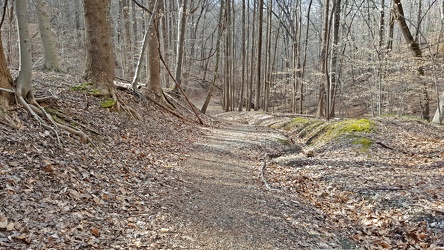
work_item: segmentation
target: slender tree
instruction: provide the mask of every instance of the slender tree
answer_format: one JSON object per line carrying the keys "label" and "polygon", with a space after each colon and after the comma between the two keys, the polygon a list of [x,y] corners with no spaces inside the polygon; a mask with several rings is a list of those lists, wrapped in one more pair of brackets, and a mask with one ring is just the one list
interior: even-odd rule
{"label": "slender tree", "polygon": [[[324,12],[322,42],[321,59],[320,57],[321,72],[323,72],[326,78],[326,82],[329,82],[328,77],[326,65],[328,45],[328,38],[329,14],[329,10],[330,0],[325,0],[324,3]],[[317,114],[320,117],[324,116],[325,104],[326,95],[325,84],[325,80],[323,83],[321,80],[319,91],[318,107]]]}
{"label": "slender tree", "polygon": [[216,82],[218,78],[218,73],[220,57],[220,47],[221,41],[225,27],[223,20],[225,5],[225,0],[221,0],[220,3],[220,8],[218,20],[218,33],[216,43],[216,59],[214,73],[212,82],[207,95],[204,103],[201,109],[201,112],[205,114],[207,110],[209,104],[214,91]]}
{"label": "slender tree", "polygon": [[185,29],[186,21],[187,13],[186,15],[187,0],[182,0],[179,15],[178,22],[179,20],[178,29],[178,34],[176,48],[176,64],[175,77],[177,84],[174,85],[174,90],[177,91],[179,86],[176,85],[182,83],[182,74],[183,62],[185,35]]}
{"label": "slender tree", "polygon": [[18,29],[19,37],[19,59],[20,57],[19,71],[18,75],[15,81],[16,83],[16,95],[20,102],[24,105],[26,105],[25,101],[28,102],[34,103],[35,101],[34,95],[31,83],[32,73],[31,45],[31,44],[28,26],[28,17],[26,12],[28,7],[27,4],[27,0],[16,0],[15,3],[17,25]]}
{"label": "slender tree", "polygon": [[339,76],[339,71],[340,73],[338,61],[339,47],[339,31],[340,27],[341,7],[341,0],[335,0],[334,7],[334,12],[333,35],[333,44],[331,52],[332,55],[331,58],[330,81],[330,84],[328,98],[328,118],[335,117],[335,102],[336,92]]}
{"label": "slender tree", "polygon": [[242,108],[244,104],[245,98],[244,100],[245,80],[245,72],[246,66],[245,68],[246,58],[246,34],[245,23],[246,7],[245,0],[242,0],[242,19],[241,23],[242,27],[241,50],[241,59],[242,63],[241,68],[241,85],[239,101],[238,111],[242,111]]}
{"label": "slender tree", "polygon": [[261,85],[262,77],[261,73],[262,63],[261,64],[262,58],[262,43],[263,21],[263,10],[264,0],[259,0],[258,11],[259,11],[258,22],[258,28],[257,37],[258,41],[257,48],[257,68],[256,75],[257,73],[256,85],[255,108],[254,108],[256,111],[260,109],[261,104],[260,106]]}
{"label": "slender tree", "polygon": [[[410,49],[413,54],[414,58],[418,59],[422,58],[422,52],[418,43],[414,39],[407,24],[404,14],[403,6],[402,5],[401,0],[393,0],[394,8],[396,11],[396,17],[402,33],[403,37]],[[422,112],[422,118],[426,120],[430,120],[430,104],[427,85],[424,81],[421,87],[422,96],[421,100]],[[417,71],[419,76],[425,76],[424,66],[419,66]]]}
{"label": "slender tree", "polygon": [[146,90],[146,94],[149,95],[154,94],[156,98],[162,100],[166,104],[165,99],[163,93],[161,85],[160,70],[160,57],[159,53],[160,49],[159,38],[159,30],[160,16],[158,15],[160,6],[163,5],[163,0],[150,0],[149,3],[150,8],[155,13],[152,24],[149,28],[148,44],[149,62],[149,80],[148,87]]}
{"label": "slender tree", "polygon": [[51,28],[48,12],[47,3],[42,0],[35,0],[36,6],[36,10],[38,21],[38,25],[43,46],[44,56],[43,64],[42,66],[42,70],[46,70],[60,72],[61,70],[59,63],[55,42],[55,36]]}
{"label": "slender tree", "polygon": [[266,76],[264,92],[264,109],[267,113],[268,112],[269,106],[270,90],[271,80],[272,71],[271,73],[271,47],[272,41],[271,37],[272,23],[272,0],[268,0],[267,23],[267,42],[266,47],[267,45],[266,64]]}

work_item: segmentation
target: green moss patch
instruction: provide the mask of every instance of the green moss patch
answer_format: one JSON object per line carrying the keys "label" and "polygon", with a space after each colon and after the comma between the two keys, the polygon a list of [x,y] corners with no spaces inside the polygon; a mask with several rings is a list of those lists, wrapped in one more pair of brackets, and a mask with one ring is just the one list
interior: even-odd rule
{"label": "green moss patch", "polygon": [[94,84],[91,82],[83,82],[82,84],[72,87],[71,86],[71,90],[78,91],[86,91],[90,89],[90,87]]}
{"label": "green moss patch", "polygon": [[[370,133],[375,127],[375,123],[367,119],[353,119],[338,121],[327,122],[323,120],[316,119],[296,118],[281,127],[291,133],[297,134],[299,138],[303,139],[307,145],[314,144],[322,144],[327,143],[332,140],[344,136],[353,135],[360,133]],[[367,148],[372,144],[364,140],[360,144]]]}
{"label": "green moss patch", "polygon": [[106,100],[102,101],[100,105],[101,105],[102,108],[111,108],[116,104],[116,100],[115,100],[111,98],[107,98]]}
{"label": "green moss patch", "polygon": [[353,142],[353,144],[362,146],[361,147],[361,151],[364,152],[368,151],[368,150],[371,146],[373,143],[373,141],[372,140],[365,137],[357,137]]}

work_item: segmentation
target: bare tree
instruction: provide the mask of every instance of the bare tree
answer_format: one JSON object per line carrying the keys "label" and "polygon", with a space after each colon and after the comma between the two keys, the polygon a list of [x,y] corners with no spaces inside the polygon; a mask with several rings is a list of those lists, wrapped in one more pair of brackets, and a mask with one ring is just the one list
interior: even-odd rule
{"label": "bare tree", "polygon": [[114,64],[113,45],[111,39],[111,27],[109,13],[108,9],[109,9],[110,0],[84,0],[85,23],[86,35],[86,45],[87,55],[86,62],[85,79],[91,82],[99,91],[98,95],[107,96],[111,97],[117,101],[117,98],[115,94],[115,87],[113,83],[114,77]]}
{"label": "bare tree", "polygon": [[47,3],[42,0],[35,0],[36,6],[36,10],[38,21],[38,25],[43,46],[44,58],[43,63],[41,69],[46,70],[60,72],[61,70],[58,59],[57,54],[55,42],[55,36],[51,28],[50,21],[48,16],[48,12]]}
{"label": "bare tree", "polygon": [[[414,39],[407,24],[404,14],[403,6],[402,5],[401,0],[393,0],[394,8],[396,10],[396,14],[397,20],[401,30],[403,37],[410,49],[413,54],[414,58],[418,59],[422,58],[422,52],[418,43]],[[421,88],[421,92],[422,96],[421,98],[422,118],[426,120],[430,120],[430,102],[428,93],[427,84],[423,81]],[[425,75],[424,68],[423,66],[418,66],[418,74],[420,77]]]}
{"label": "bare tree", "polygon": [[15,81],[16,83],[16,95],[19,101],[24,105],[28,102],[34,103],[35,101],[34,94],[32,90],[31,80],[32,72],[31,45],[30,37],[28,27],[27,4],[27,0],[16,0],[15,3],[16,15],[19,37],[19,54],[20,59],[19,72],[17,77]]}
{"label": "bare tree", "polygon": [[178,18],[179,23],[178,28],[178,37],[176,47],[176,63],[175,78],[177,83],[178,84],[175,84],[173,88],[176,92],[177,91],[179,86],[176,85],[181,84],[182,80],[182,68],[184,51],[185,31],[186,18],[187,16],[186,12],[187,0],[182,0],[179,15],[179,20]]}
{"label": "bare tree", "polygon": [[145,92],[146,95],[150,95],[154,94],[155,98],[161,101],[165,104],[167,104],[161,85],[160,68],[160,57],[159,50],[160,52],[159,35],[159,30],[160,16],[156,13],[159,13],[159,7],[163,4],[163,0],[150,0],[149,3],[150,9],[154,10],[153,11],[153,19],[152,24],[149,28],[148,42],[149,64],[149,80],[148,87]]}
{"label": "bare tree", "polygon": [[241,23],[242,27],[242,36],[241,41],[242,39],[241,50],[241,59],[242,63],[241,68],[241,86],[239,98],[239,102],[238,111],[242,111],[242,108],[244,104],[245,98],[244,100],[245,80],[245,72],[246,66],[245,68],[246,58],[246,34],[245,23],[246,7],[245,0],[242,0],[242,19]]}
{"label": "bare tree", "polygon": [[[328,41],[328,37],[329,15],[329,10],[330,0],[325,0],[324,5],[323,29],[322,42],[322,48],[320,57],[321,70],[324,74],[327,79],[325,80],[328,82],[328,77],[327,70],[326,65],[327,59]],[[325,81],[320,83],[318,105],[317,115],[320,117],[324,116],[325,106],[326,93],[325,86]]]}
{"label": "bare tree", "polygon": [[261,60],[262,62],[262,43],[263,21],[263,10],[264,0],[259,0],[259,4],[258,8],[259,13],[258,22],[258,29],[257,36],[258,42],[257,47],[258,45],[257,52],[257,70],[256,75],[257,73],[256,86],[255,106],[254,108],[256,111],[260,109],[261,82],[262,80],[261,69],[262,65]]}
{"label": "bare tree", "polygon": [[215,88],[215,85],[218,78],[218,72],[220,57],[220,45],[224,30],[225,26],[223,22],[224,19],[223,19],[225,7],[225,0],[221,0],[220,3],[220,7],[218,21],[218,33],[216,43],[216,59],[213,79],[207,95],[204,103],[201,109],[201,112],[205,114],[206,112]]}
{"label": "bare tree", "polygon": [[266,70],[266,75],[264,93],[264,111],[268,112],[269,106],[270,91],[271,79],[272,72],[271,71],[271,47],[272,41],[271,37],[272,23],[272,0],[268,1],[267,22],[267,42],[266,47],[267,45],[266,64],[265,68]]}

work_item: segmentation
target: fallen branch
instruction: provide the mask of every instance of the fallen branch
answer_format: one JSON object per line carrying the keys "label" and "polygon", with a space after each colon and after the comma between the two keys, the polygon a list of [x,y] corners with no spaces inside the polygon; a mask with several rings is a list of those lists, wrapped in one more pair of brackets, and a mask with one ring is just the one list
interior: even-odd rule
{"label": "fallen branch", "polygon": [[175,78],[173,76],[169,68],[166,64],[163,58],[162,54],[160,50],[160,47],[158,47],[159,55],[160,59],[165,67],[165,68],[170,76],[172,78],[176,85],[179,89],[187,102],[193,111],[199,122],[202,126],[204,124],[200,117],[199,116],[195,108],[195,107],[190,101],[182,88]]}

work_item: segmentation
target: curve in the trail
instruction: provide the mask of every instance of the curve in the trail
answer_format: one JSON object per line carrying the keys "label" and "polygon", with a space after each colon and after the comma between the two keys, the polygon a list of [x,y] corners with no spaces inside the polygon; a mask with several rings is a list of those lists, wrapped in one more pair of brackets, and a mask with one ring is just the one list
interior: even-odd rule
{"label": "curve in the trail", "polygon": [[182,164],[183,177],[190,191],[181,196],[172,198],[171,205],[176,208],[171,214],[178,225],[177,233],[184,239],[188,239],[193,244],[193,248],[204,249],[298,249],[327,248],[333,245],[319,245],[320,240],[309,233],[311,226],[322,224],[322,217],[314,209],[292,197],[279,192],[270,192],[265,190],[258,176],[261,163],[259,156],[268,149],[281,146],[278,138],[283,139],[283,136],[269,129],[261,127],[237,124],[211,130],[211,134],[197,144],[194,153]]}

